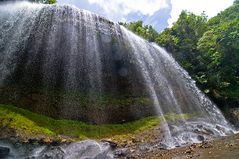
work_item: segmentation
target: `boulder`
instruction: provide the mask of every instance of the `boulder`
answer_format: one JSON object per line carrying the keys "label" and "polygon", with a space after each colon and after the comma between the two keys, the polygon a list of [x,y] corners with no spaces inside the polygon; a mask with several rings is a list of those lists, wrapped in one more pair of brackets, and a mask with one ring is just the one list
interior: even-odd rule
{"label": "boulder", "polygon": [[0,146],[0,159],[4,158],[8,156],[10,152],[10,148],[6,147]]}

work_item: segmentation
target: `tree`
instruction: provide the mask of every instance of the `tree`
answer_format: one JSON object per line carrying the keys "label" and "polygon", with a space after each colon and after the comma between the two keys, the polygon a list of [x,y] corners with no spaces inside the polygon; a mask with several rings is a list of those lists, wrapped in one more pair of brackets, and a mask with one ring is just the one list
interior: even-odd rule
{"label": "tree", "polygon": [[197,44],[198,40],[202,37],[203,33],[207,30],[207,18],[204,13],[202,15],[198,16],[192,13],[186,11],[182,11],[177,22],[174,24],[172,28],[167,29],[159,35],[156,41],[158,44],[164,47],[173,54],[177,61],[188,71],[193,75],[197,65]]}
{"label": "tree", "polygon": [[120,23],[130,30],[150,41],[154,41],[168,50],[175,58],[189,73],[196,82],[200,89],[209,95],[218,105],[223,107],[229,103],[238,103],[233,105],[238,105],[239,101],[239,11],[239,0],[235,0],[233,5],[209,20],[207,20],[207,16],[203,13],[199,16],[183,10],[175,24],[170,28],[165,29],[162,33],[159,34],[154,32],[155,30],[150,27],[152,26],[144,26],[142,21],[132,22],[128,24],[126,23]]}
{"label": "tree", "polygon": [[204,35],[198,42],[198,49],[200,53],[201,61],[203,61],[205,67],[204,76],[207,82],[203,86],[208,89],[208,92],[210,92],[212,97],[217,98],[225,101],[229,98],[233,98],[238,100],[239,96],[238,94],[239,90],[239,28],[239,15],[238,11],[239,9],[239,5],[238,1],[235,1],[233,6],[232,6],[211,19],[209,20],[208,25],[208,31]]}
{"label": "tree", "polygon": [[124,26],[133,32],[142,37],[151,42],[154,42],[156,39],[158,35],[157,31],[150,25],[143,25],[143,22],[141,21],[135,21],[137,22],[124,23],[120,22],[119,24]]}
{"label": "tree", "polygon": [[204,13],[199,16],[197,16],[189,12],[183,11],[178,20],[172,27],[167,29],[160,34],[156,40],[158,44],[164,47],[173,54],[176,59],[190,74],[197,83],[197,85],[213,99],[218,105],[224,105],[227,103],[239,103],[239,30],[239,0],[236,0],[233,5],[208,21]]}

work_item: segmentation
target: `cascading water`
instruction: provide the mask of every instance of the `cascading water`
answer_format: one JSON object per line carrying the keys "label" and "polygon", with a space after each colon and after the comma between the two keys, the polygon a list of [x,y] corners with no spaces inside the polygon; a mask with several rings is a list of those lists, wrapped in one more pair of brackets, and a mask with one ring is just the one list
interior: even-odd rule
{"label": "cascading water", "polygon": [[92,158],[99,159],[112,159],[113,155],[109,143],[102,143],[104,142],[99,143],[95,141],[89,140],[69,144],[65,144],[60,146],[51,146],[31,144],[24,144],[14,141],[12,141],[0,140],[0,146],[2,146],[10,148],[11,150],[7,157],[3,157],[1,153],[0,154],[0,158],[3,159],[56,159],[94,159]]}
{"label": "cascading water", "polygon": [[[173,58],[166,51],[155,44],[148,44],[142,39],[130,32],[124,29],[124,35],[132,48],[139,68],[141,66],[142,75],[147,86],[147,89],[156,108],[158,113],[163,121],[162,126],[165,131],[165,140],[163,141],[167,147],[172,147],[179,146],[190,143],[196,143],[205,138],[212,136],[220,136],[232,133],[232,129],[218,108],[196,87],[195,82],[190,77],[186,71],[181,68]],[[164,116],[168,112],[176,114],[179,114],[179,120],[176,122],[167,122]],[[190,120],[186,120],[183,114],[195,114]]]}
{"label": "cascading water", "polygon": [[[226,120],[218,108],[196,87],[195,83],[189,76],[165,50],[140,38],[123,27],[109,21],[97,15],[69,6],[31,4],[26,2],[21,2],[12,4],[0,4],[0,103],[11,104],[57,118],[75,119],[95,123],[116,123],[133,120],[156,114],[160,116],[162,129],[165,135],[163,142],[168,148],[198,142],[207,138],[221,136],[233,133],[233,129]],[[175,121],[166,119],[169,115],[178,117]],[[120,104],[119,100],[127,100],[127,103]]]}

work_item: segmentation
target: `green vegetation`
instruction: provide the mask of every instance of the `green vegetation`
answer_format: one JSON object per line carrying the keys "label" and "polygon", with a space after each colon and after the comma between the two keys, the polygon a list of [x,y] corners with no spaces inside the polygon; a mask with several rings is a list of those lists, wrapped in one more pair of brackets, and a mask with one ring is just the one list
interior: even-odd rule
{"label": "green vegetation", "polygon": [[153,127],[159,124],[159,118],[155,117],[150,117],[136,121],[122,124],[97,125],[92,125],[84,123],[79,121],[63,120],[56,120],[45,116],[30,112],[30,111],[19,108],[13,106],[5,105],[0,105],[0,127],[8,127],[20,132],[22,131],[25,133],[31,133],[47,135],[51,136],[64,135],[72,137],[76,139],[95,138],[95,139],[113,136],[116,135],[136,133]]}
{"label": "green vegetation", "polygon": [[57,2],[57,0],[28,0],[34,2],[38,2],[48,4],[53,4]]}
{"label": "green vegetation", "polygon": [[[116,136],[121,135],[131,134],[135,134],[154,127],[159,125],[160,119],[159,117],[149,117],[139,120],[131,122],[120,124],[91,125],[79,121],[65,120],[58,120],[28,111],[23,109],[8,105],[4,105],[0,104],[0,127],[7,127],[16,130],[16,132],[25,134],[26,135],[31,134],[38,135],[42,135],[46,137],[56,137],[59,135],[67,136],[77,140],[80,140],[88,138],[98,139]],[[180,115],[178,114],[170,113],[165,115],[166,121],[174,121],[178,120],[182,118],[188,119],[192,116],[185,114]]]}
{"label": "green vegetation", "polygon": [[[153,28],[150,26],[143,26],[142,22],[132,22],[128,24],[122,24],[132,31],[150,41],[154,41],[161,46],[165,47],[171,53],[184,69],[186,69],[197,83],[198,87],[210,96],[219,106],[223,106],[228,103],[239,103],[239,27],[239,0],[236,0],[232,6],[218,14],[218,15],[208,20],[206,15],[203,13],[199,16],[183,10],[175,24],[170,28],[165,29],[162,33],[158,34],[153,31],[150,32],[153,36],[148,37],[149,28]],[[237,104],[232,104],[233,106]]]}
{"label": "green vegetation", "polygon": [[57,2],[57,0],[29,0],[29,1],[42,3],[47,4],[53,4]]}
{"label": "green vegetation", "polygon": [[191,118],[197,115],[193,113],[191,114],[180,114],[170,113],[166,113],[168,114],[164,115],[164,118],[169,122],[173,122],[183,118],[184,119],[186,120]]}
{"label": "green vegetation", "polygon": [[[7,126],[7,127],[15,129],[17,131],[26,131],[26,133],[38,133],[42,134],[53,135],[54,133],[48,129],[42,127],[38,125],[34,122],[28,118],[24,116],[19,113],[14,112],[13,110],[17,110],[16,108],[5,106],[0,105],[0,127],[4,127]],[[27,111],[19,110],[26,113],[27,113]]]}
{"label": "green vegetation", "polygon": [[171,52],[172,52],[174,56],[185,69],[191,73],[196,71],[195,65],[197,65],[197,61],[199,61],[194,57],[197,57],[197,44],[198,40],[203,34],[206,30],[207,28],[206,24],[207,20],[205,15],[203,13],[201,16],[197,16],[192,13],[186,12],[187,11],[182,11],[177,22],[174,24],[172,28],[167,29],[159,35],[156,41],[158,44],[166,48]]}
{"label": "green vegetation", "polygon": [[232,7],[227,9],[208,21],[208,30],[204,34],[198,41],[198,47],[199,57],[200,61],[203,61],[200,72],[194,74],[199,80],[200,84],[203,84],[203,89],[208,89],[210,94],[214,97],[226,99],[229,98],[239,99],[239,69],[239,25],[239,4],[237,0]]}
{"label": "green vegetation", "polygon": [[127,24],[128,23],[124,23],[120,22],[119,24],[124,26],[133,32],[141,36],[147,40],[151,42],[154,42],[158,35],[157,31],[151,26],[150,25],[146,25],[144,26],[142,21],[139,21],[135,22],[131,22]]}
{"label": "green vegetation", "polygon": [[53,4],[57,2],[56,0],[48,0],[48,4]]}

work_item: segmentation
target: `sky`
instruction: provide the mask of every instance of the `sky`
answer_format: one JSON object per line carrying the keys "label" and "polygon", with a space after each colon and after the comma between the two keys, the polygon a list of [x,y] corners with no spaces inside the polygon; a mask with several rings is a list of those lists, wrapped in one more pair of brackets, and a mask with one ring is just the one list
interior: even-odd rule
{"label": "sky", "polygon": [[76,6],[82,9],[88,10],[103,16],[115,22],[127,22],[141,20],[146,24],[152,25],[157,31],[161,31],[167,27],[171,27],[174,22],[176,22],[182,10],[186,10],[194,13],[200,15],[204,11],[209,18],[215,16],[221,11],[232,5],[234,0],[57,0],[59,4],[71,4]]}

